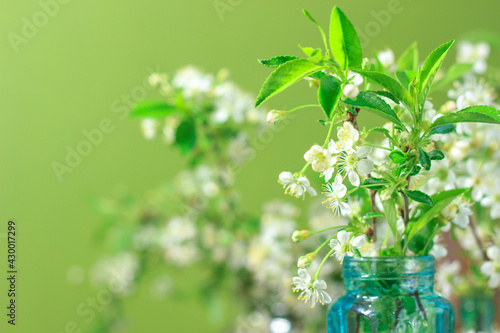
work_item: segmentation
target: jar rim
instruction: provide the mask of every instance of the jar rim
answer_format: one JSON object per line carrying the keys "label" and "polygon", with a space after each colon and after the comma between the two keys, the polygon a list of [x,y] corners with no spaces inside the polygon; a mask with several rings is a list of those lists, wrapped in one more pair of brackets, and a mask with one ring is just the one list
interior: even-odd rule
{"label": "jar rim", "polygon": [[413,277],[435,275],[435,260],[433,256],[415,256],[413,257],[363,257],[359,258],[351,257],[345,257],[342,267],[344,277],[355,277],[363,279],[391,279],[405,277]]}
{"label": "jar rim", "polygon": [[406,261],[410,261],[427,262],[431,263],[435,260],[433,256],[427,255],[429,256],[410,256],[392,257],[386,256],[388,257],[356,257],[346,256],[344,259],[344,263],[349,262],[355,263],[358,262],[389,262]]}

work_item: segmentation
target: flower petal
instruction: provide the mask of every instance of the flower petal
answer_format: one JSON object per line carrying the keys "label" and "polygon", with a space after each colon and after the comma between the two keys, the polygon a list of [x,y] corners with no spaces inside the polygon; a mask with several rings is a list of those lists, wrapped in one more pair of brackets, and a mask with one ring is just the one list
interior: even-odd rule
{"label": "flower petal", "polygon": [[363,174],[370,174],[374,169],[374,162],[370,160],[366,159],[359,160],[357,164],[359,172]]}
{"label": "flower petal", "polygon": [[338,241],[342,244],[344,244],[348,243],[349,239],[349,234],[344,230],[342,230],[338,232],[337,237]]}
{"label": "flower petal", "polygon": [[364,245],[366,240],[367,239],[363,236],[358,236],[353,239],[352,244],[355,247],[359,247]]}
{"label": "flower petal", "polygon": [[343,203],[340,203],[341,214],[345,216],[351,214],[352,210],[352,209],[347,203],[341,202]]}
{"label": "flower petal", "polygon": [[323,289],[323,290],[327,289],[327,285],[325,281],[323,280],[317,280],[313,283],[313,287],[317,289]]}
{"label": "flower petal", "polygon": [[[348,173],[348,177],[350,182],[353,186],[358,187],[360,184],[360,179],[358,175],[355,171],[351,170]],[[344,197],[342,196],[344,195],[340,196],[338,197]]]}

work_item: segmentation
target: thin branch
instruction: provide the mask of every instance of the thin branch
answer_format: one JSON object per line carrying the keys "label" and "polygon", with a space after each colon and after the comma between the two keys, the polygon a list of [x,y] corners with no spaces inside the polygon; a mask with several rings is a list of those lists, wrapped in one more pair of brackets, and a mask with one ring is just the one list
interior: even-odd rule
{"label": "thin branch", "polygon": [[475,215],[470,215],[469,218],[469,225],[471,229],[474,238],[479,249],[480,250],[484,260],[486,261],[489,260],[487,253],[477,231],[477,222],[474,216]]}
{"label": "thin branch", "polygon": [[[375,198],[377,191],[375,190],[367,190],[369,191],[371,207],[371,210],[374,214],[376,211],[376,207]],[[372,237],[373,241],[375,242],[377,238],[377,219],[378,218],[374,217],[372,219],[372,230],[371,230],[373,234]],[[371,178],[371,175],[368,175],[368,178]]]}
{"label": "thin branch", "polygon": [[[409,221],[409,200],[408,196],[404,193],[403,192],[404,204],[404,220],[405,226],[408,225]],[[410,182],[411,176],[408,176],[406,180],[407,180],[408,184],[407,182],[406,190],[410,188]]]}
{"label": "thin branch", "polygon": [[417,302],[417,304],[420,310],[423,313],[424,317],[424,318],[427,322],[427,315],[422,303],[420,297],[418,290],[415,291],[409,294],[413,294],[414,295]]}

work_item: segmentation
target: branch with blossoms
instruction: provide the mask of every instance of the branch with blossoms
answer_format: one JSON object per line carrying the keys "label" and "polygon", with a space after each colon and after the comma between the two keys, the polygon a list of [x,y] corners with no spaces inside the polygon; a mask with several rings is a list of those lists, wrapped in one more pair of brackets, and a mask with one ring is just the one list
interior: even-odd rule
{"label": "branch with blossoms", "polygon": [[[228,79],[228,71],[222,70],[216,76],[191,66],[179,69],[171,78],[162,73],[154,73],[149,78],[150,85],[156,88],[161,99],[138,103],[130,115],[141,119],[141,129],[146,140],[159,139],[182,153],[187,167],[171,180],[141,195],[122,190],[111,198],[96,200],[96,208],[105,221],[99,233],[107,255],[96,263],[92,273],[92,282],[98,287],[112,289],[110,305],[96,319],[89,332],[111,332],[127,325],[122,309],[127,300],[139,290],[149,287],[153,298],[159,301],[170,298],[195,297],[206,306],[207,312],[215,324],[220,324],[212,314],[225,312],[226,300],[221,299],[221,292],[231,288],[235,302],[241,305],[241,312],[225,331],[234,332],[249,329],[260,332],[267,332],[273,320],[303,332],[325,331],[325,323],[297,308],[287,287],[291,278],[287,273],[295,262],[290,253],[300,253],[286,239],[298,226],[299,209],[295,205],[274,200],[263,204],[263,211],[258,215],[247,211],[234,185],[238,172],[255,154],[255,133],[275,130],[266,121],[266,112],[253,107],[253,98]],[[184,288],[179,287],[169,274],[192,269],[203,272],[203,279]],[[322,228],[325,219],[313,218],[317,221],[309,224]],[[300,251],[310,251],[306,243]],[[147,278],[152,275],[156,276],[150,284]],[[327,281],[331,285],[336,281],[332,278]],[[113,288],[117,284],[121,286],[120,291]],[[256,322],[255,317],[263,319]]]}
{"label": "branch with blossoms", "polygon": [[[454,131],[440,138],[440,149],[446,154],[446,159],[434,164],[429,173],[433,176],[430,180],[422,183],[421,189],[426,191],[432,189],[453,189],[463,186],[471,187],[472,191],[467,196],[456,199],[445,208],[437,218],[442,226],[441,231],[446,232],[450,231],[453,238],[459,242],[462,261],[469,269],[463,270],[459,261],[445,262],[438,266],[437,287],[446,297],[455,296],[462,298],[473,296],[491,297],[500,285],[500,243],[498,225],[500,214],[500,186],[498,174],[500,170],[498,148],[500,140],[496,126],[491,124],[462,123],[457,125]],[[426,117],[430,122],[462,108],[471,107],[478,103],[498,108],[497,93],[499,84],[489,77],[495,70],[488,67],[487,60],[490,53],[490,46],[484,42],[472,43],[465,40],[458,44],[457,61],[460,66],[470,66],[470,70],[454,81],[452,88],[447,90],[448,101],[436,109],[431,105],[427,106]],[[447,249],[439,243],[439,235],[432,240],[433,246],[431,252],[437,259],[447,257]],[[463,274],[459,274],[462,268]]]}
{"label": "branch with blossoms", "polygon": [[[348,224],[317,231],[297,231],[292,239],[302,241],[321,232],[336,231],[314,251],[298,259],[299,276],[294,279],[294,291],[300,291],[299,298],[312,303],[328,303],[329,299],[324,292],[326,285],[319,277],[322,265],[333,255],[342,263],[344,256],[426,256],[434,246],[433,241],[440,233],[445,221],[439,218],[455,202],[465,202],[471,191],[470,187],[439,190],[430,187],[425,193],[420,187],[424,181],[430,181],[429,175],[432,165],[444,159],[441,138],[455,131],[457,123],[481,123],[500,124],[500,111],[489,105],[471,105],[432,119],[426,117],[430,103],[430,94],[439,87],[445,86],[471,69],[471,64],[456,64],[444,74],[440,69],[454,41],[438,46],[421,64],[417,44],[413,44],[400,56],[392,71],[387,69],[380,58],[370,59],[364,58],[359,39],[353,25],[339,8],[335,7],[331,15],[329,38],[308,12],[303,12],[319,29],[324,43],[323,48],[301,47],[305,57],[281,56],[259,61],[275,70],[265,81],[256,102],[256,106],[304,79],[317,89],[318,102],[325,117],[318,122],[327,127],[324,143],[314,143],[304,155],[305,165],[297,172],[282,171],[278,181],[284,186],[286,194],[304,198],[308,194],[314,198],[318,193],[309,180],[309,169],[318,174],[324,181],[322,192],[334,216],[349,216]],[[370,113],[390,122],[383,127],[360,130],[357,119]],[[312,277],[305,271],[324,248],[326,253],[317,271]],[[267,119],[275,122],[302,108],[298,107],[289,111],[272,111]],[[377,229],[386,229],[382,242],[376,241]],[[361,209],[353,210],[351,202],[361,199]],[[376,223],[377,218],[385,218],[385,224]],[[385,137],[382,141],[375,134]]]}

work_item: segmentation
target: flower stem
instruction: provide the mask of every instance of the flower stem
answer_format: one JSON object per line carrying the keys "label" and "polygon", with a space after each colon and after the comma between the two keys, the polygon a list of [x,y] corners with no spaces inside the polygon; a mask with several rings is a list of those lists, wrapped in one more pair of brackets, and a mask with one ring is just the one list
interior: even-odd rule
{"label": "flower stem", "polygon": [[337,228],[342,228],[346,226],[333,226],[335,227],[331,227],[315,231],[311,231],[310,234],[311,235],[312,235],[323,232]]}
{"label": "flower stem", "polygon": [[373,144],[367,143],[365,143],[367,142],[363,143],[363,145],[372,147],[385,150],[390,151],[392,151],[392,149],[385,147]]}
{"label": "flower stem", "polygon": [[294,108],[290,110],[286,111],[284,111],[288,114],[301,109],[312,107],[321,107],[320,105],[316,104],[308,104],[310,105],[305,105]]}
{"label": "flower stem", "polygon": [[334,235],[329,238],[318,247],[313,253],[316,254],[326,245],[334,238],[338,235],[337,234],[336,232]]}
{"label": "flower stem", "polygon": [[[336,116],[337,115],[334,115],[331,121],[329,129],[327,136],[323,145],[323,148],[325,148],[327,147],[330,140],[333,132],[333,128],[335,124]],[[336,105],[334,108],[335,109]]]}
{"label": "flower stem", "polygon": [[307,170],[310,165],[310,163],[306,163],[306,164],[299,173],[300,177],[301,175],[302,177]]}
{"label": "flower stem", "polygon": [[333,254],[334,250],[335,249],[331,249],[323,259],[313,279],[313,280],[317,280],[319,276],[319,274],[324,264],[329,257]]}

